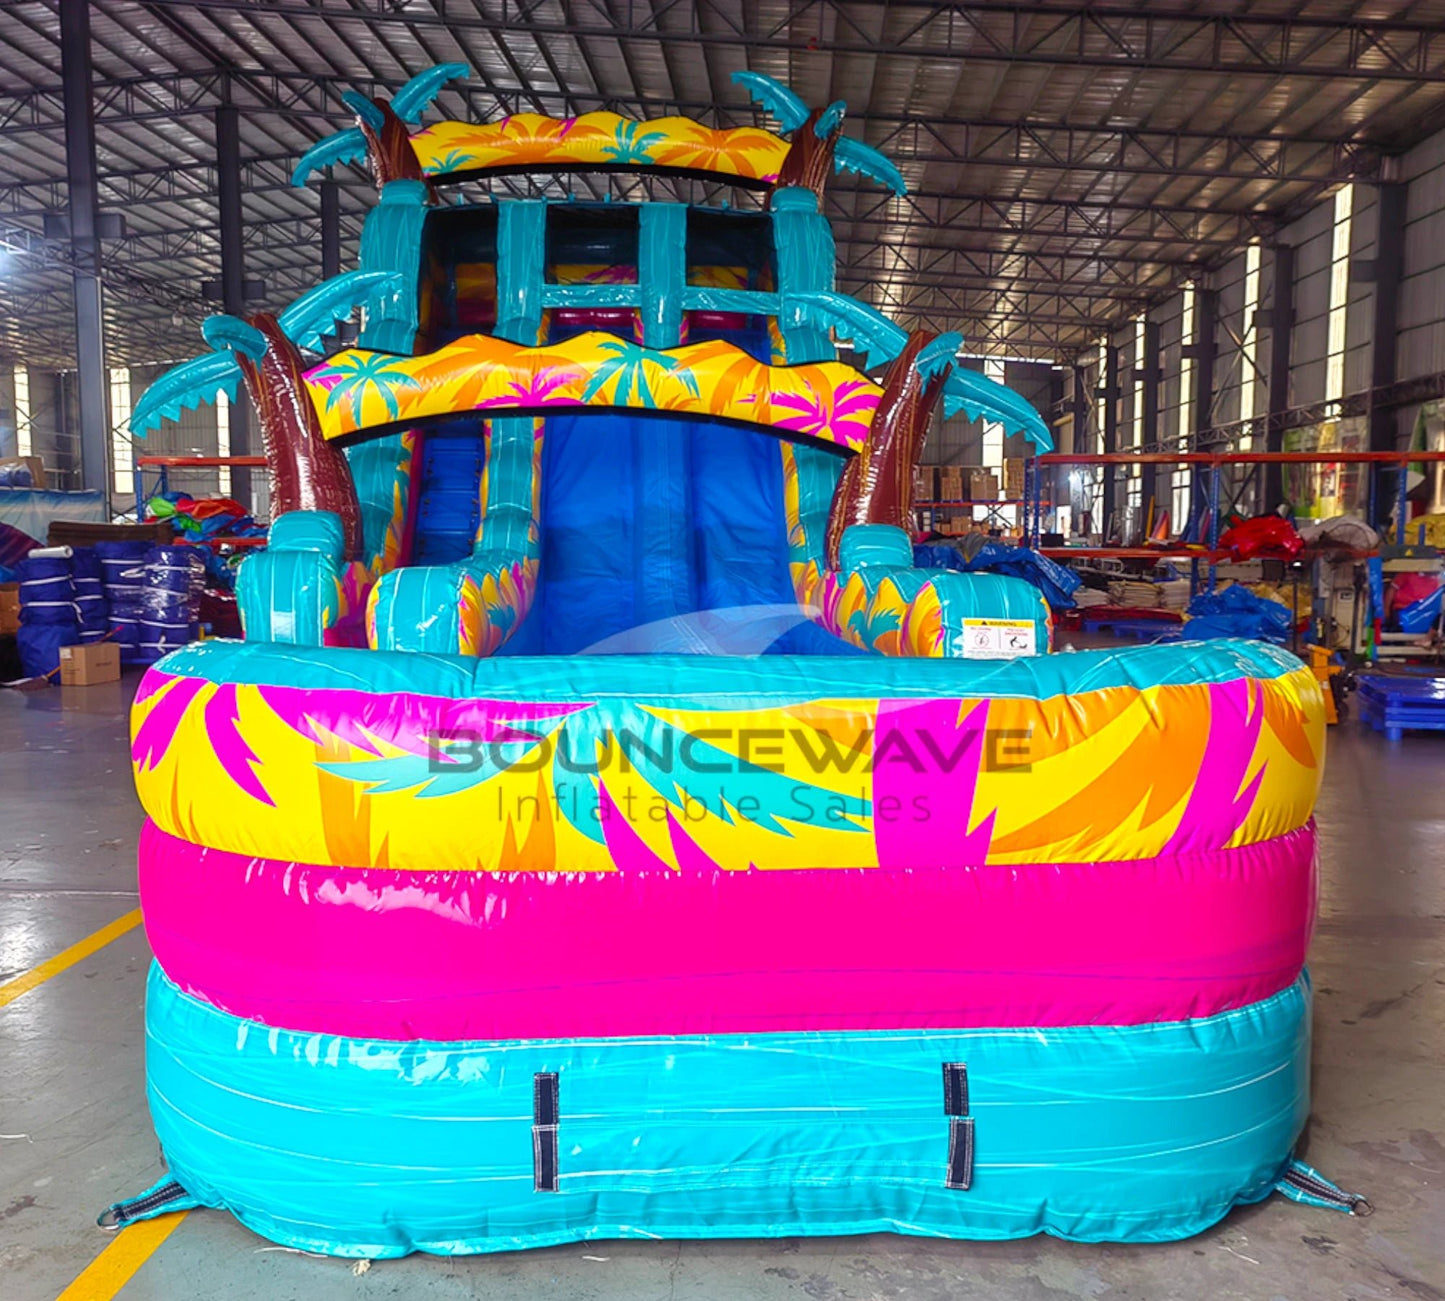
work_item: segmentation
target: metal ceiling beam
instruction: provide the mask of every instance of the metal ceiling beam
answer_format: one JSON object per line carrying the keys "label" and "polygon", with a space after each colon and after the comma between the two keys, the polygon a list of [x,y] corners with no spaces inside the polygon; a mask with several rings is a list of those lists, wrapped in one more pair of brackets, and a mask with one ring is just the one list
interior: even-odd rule
{"label": "metal ceiling beam", "polygon": [[1134,261],[1093,254],[1074,255],[1044,251],[951,247],[913,248],[888,244],[869,248],[867,253],[840,261],[838,274],[908,280],[924,286],[937,277],[967,277],[987,280],[1016,279],[1067,284],[1070,289],[1145,290],[1161,288],[1157,282],[1161,271],[1169,271],[1170,264]]}
{"label": "metal ceiling beam", "polygon": [[1120,301],[1118,313],[1098,310],[1107,300],[1081,299],[1055,286],[1043,285],[958,288],[947,286],[931,286],[924,290],[882,283],[860,285],[858,297],[878,305],[886,304],[923,310],[941,310],[948,308],[967,315],[1002,318],[1015,317],[1027,322],[1099,331],[1115,327],[1124,319],[1128,308],[1140,309],[1144,303],[1137,301]]}
{"label": "metal ceiling beam", "polygon": [[1379,172],[1384,154],[1370,145],[1349,141],[1298,143],[1278,138],[1265,142],[1217,137],[1203,141],[1163,131],[1112,130],[1027,123],[943,126],[916,120],[881,133],[869,133],[869,143],[886,153],[896,164],[954,164],[972,167],[1020,167],[1048,171],[1097,171],[1117,174],[1307,182],[1370,176]]}
{"label": "metal ceiling beam", "polygon": [[[1163,201],[1157,204],[1126,200],[1041,198],[1004,194],[954,194],[928,190],[913,192],[900,199],[870,187],[852,186],[842,177],[827,193],[828,214],[833,221],[864,223],[886,221],[890,229],[952,227],[971,222],[1004,230],[1136,241],[1232,246],[1272,234],[1277,224],[1270,214],[1239,208]],[[213,199],[218,191],[214,166],[175,163],[152,167],[108,170],[100,179],[110,188],[113,202],[131,207],[190,198]],[[0,215],[35,217],[64,204],[63,176],[0,183]],[[243,160],[243,186],[247,195],[301,194],[288,178],[298,154],[256,155]],[[334,184],[365,198],[367,209],[374,203],[375,189],[367,177],[349,168],[337,169]],[[720,195],[733,187],[718,186]]]}
{"label": "metal ceiling beam", "polygon": [[[892,274],[902,269],[916,276],[978,274],[972,263],[960,268],[960,259],[972,255],[1006,258],[1019,256],[1056,257],[1081,265],[1103,262],[1111,266],[1165,268],[1183,273],[1203,269],[1197,264],[1160,257],[1075,247],[1083,237],[1048,247],[1026,247],[1013,244],[976,246],[964,245],[958,237],[983,235],[1010,239],[1051,237],[1046,233],[1027,232],[1001,227],[955,225],[935,233],[943,240],[922,240],[920,228],[902,228],[885,246],[866,236],[834,236],[842,256],[839,268],[867,275]],[[336,189],[321,186],[321,213],[269,218],[246,223],[243,234],[247,254],[314,249],[316,265],[324,276],[328,265],[340,269],[342,243],[358,241],[365,211],[333,211],[335,245],[328,256],[326,203]],[[157,230],[129,231],[117,239],[106,241],[105,272],[157,263],[173,265],[193,259],[214,263],[221,253],[216,224],[208,215],[195,214],[190,222]],[[42,237],[14,224],[0,228],[0,244],[8,230],[28,251]]]}
{"label": "metal ceiling beam", "polygon": [[488,34],[501,47],[506,36],[535,43],[554,37],[801,54],[846,54],[1082,68],[1151,69],[1224,75],[1445,82],[1445,28],[1431,21],[1240,14],[1204,14],[1110,6],[1022,3],[984,0],[953,4],[898,3],[864,7],[842,0],[811,0],[794,6],[782,20],[739,24],[739,9],[715,0],[693,0],[692,5],[627,6],[622,14],[598,0],[579,0],[568,8],[569,21],[557,21],[536,11],[494,18],[466,0],[434,0],[426,9],[379,0],[151,0],[154,8],[328,21],[344,32],[348,26],[431,28]]}
{"label": "metal ceiling beam", "polygon": [[[74,252],[68,244],[50,239],[18,226],[0,224],[0,248],[19,257],[20,265],[0,281],[0,286],[24,274],[27,268],[40,272],[59,271],[69,277],[73,275],[77,264]],[[113,243],[107,239],[102,245],[101,276],[110,291],[122,290],[131,299],[174,311],[195,308],[206,309],[207,305],[198,294],[188,292],[173,282],[154,281],[131,273],[125,265],[116,266],[116,261],[105,254],[104,246]]]}
{"label": "metal ceiling beam", "polygon": [[[278,72],[227,65],[202,69],[159,72],[148,76],[96,79],[96,121],[102,124],[152,121],[211,111],[219,103],[234,102],[248,114],[283,113],[292,117],[316,117],[320,123],[340,123],[354,116],[339,100],[344,91],[357,90],[371,98],[387,98],[405,83],[405,78],[352,77]],[[1348,132],[1213,131],[1189,127],[1119,126],[1033,119],[1014,120],[946,115],[921,115],[853,110],[846,121],[887,132],[887,140],[922,140],[941,132],[968,131],[987,137],[1017,133],[1026,140],[1063,134],[1073,137],[1071,152],[1129,147],[1153,159],[1186,144],[1225,148],[1246,153],[1341,147],[1371,149],[1371,143]],[[442,92],[443,102],[462,105],[468,119],[482,121],[529,109],[533,100],[552,101],[566,114],[602,109],[642,117],[680,114],[723,125],[767,125],[769,115],[746,99],[728,103],[642,95],[607,95],[571,90],[482,88],[454,82]],[[64,119],[60,86],[37,86],[0,92],[0,129],[9,135],[57,129]]]}
{"label": "metal ceiling beam", "polygon": [[1234,249],[1246,243],[1272,235],[1277,224],[1267,215],[1237,211],[1135,203],[977,195],[912,193],[900,201],[868,191],[848,191],[834,186],[828,194],[827,211],[832,223],[885,224],[891,233],[908,230],[979,230],[1044,237]]}
{"label": "metal ceiling beam", "polygon": [[[1347,139],[1083,126],[1044,122],[979,121],[865,115],[859,120],[882,128],[869,133],[871,142],[902,164],[1024,168],[1033,170],[1311,184],[1373,177],[1381,170],[1385,154],[1372,143]],[[237,72],[165,75],[145,81],[130,78],[114,83],[101,100],[107,123],[143,123],[210,111],[219,103],[236,103],[249,115],[280,113],[290,119],[313,117],[323,126],[350,116],[341,104],[330,109],[305,102],[328,85],[338,94],[353,84],[351,80]],[[0,97],[0,127],[7,135],[64,130],[63,112],[53,91],[40,89]],[[386,93],[394,87],[366,78],[358,79],[369,93]],[[685,106],[657,100],[649,106],[658,111],[679,111]],[[498,97],[488,91],[467,94],[494,106]],[[559,100],[604,102],[601,96],[558,96]],[[739,115],[751,122],[761,115],[744,111]],[[484,121],[493,114],[484,109],[475,116]]]}

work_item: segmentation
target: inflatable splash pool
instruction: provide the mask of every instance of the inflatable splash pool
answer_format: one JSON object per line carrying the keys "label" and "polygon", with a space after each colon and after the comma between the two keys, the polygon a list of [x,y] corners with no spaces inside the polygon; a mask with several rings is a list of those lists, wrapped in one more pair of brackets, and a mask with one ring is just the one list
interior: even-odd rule
{"label": "inflatable splash pool", "polygon": [[[891,165],[767,78],[743,76],[783,133],[589,116],[417,125],[452,65],[419,76],[388,105],[351,97],[358,125],[316,146],[298,171],[364,156],[381,190],[362,237],[361,265],[275,314],[207,322],[211,352],[162,375],[135,410],[135,432],[243,384],[261,417],[276,513],[268,549],[244,561],[238,586],[246,640],[190,645],[148,671],[132,710],[142,908],[156,959],[146,1003],[148,1097],[171,1174],[102,1218],[113,1226],[186,1205],[224,1208],[275,1243],[347,1256],[480,1252],[593,1238],[900,1232],[997,1239],[1045,1232],[1084,1241],[1180,1238],[1273,1191],[1350,1210],[1358,1203],[1292,1157],[1309,1108],[1309,941],[1316,895],[1313,810],[1324,756],[1324,703],[1311,672],[1280,649],[1226,641],[1053,655],[1048,607],[1021,579],[914,568],[908,532],[912,470],[934,411],[963,411],[1049,446],[1048,427],[1020,397],[958,364],[959,337],[905,331],[832,287],[832,239],[819,203],[835,166],[902,188]],[[509,199],[447,203],[451,182],[509,172],[656,171],[767,191],[762,209]],[[360,305],[366,321],[357,345],[324,356],[323,336]],[[864,368],[838,361],[837,339],[851,341]]]}

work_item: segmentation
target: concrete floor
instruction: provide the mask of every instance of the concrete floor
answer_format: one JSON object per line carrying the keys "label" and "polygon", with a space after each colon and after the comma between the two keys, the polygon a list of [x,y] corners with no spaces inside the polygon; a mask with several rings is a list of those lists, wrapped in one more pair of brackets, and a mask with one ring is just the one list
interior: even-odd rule
{"label": "concrete floor", "polygon": [[[381,1262],[359,1276],[350,1262],[311,1257],[271,1246],[218,1212],[193,1213],[124,1288],[126,1301],[226,1298],[488,1297],[648,1300],[962,1298],[1258,1299],[1375,1298],[1445,1301],[1445,736],[1428,734],[1390,746],[1353,723],[1333,730],[1320,820],[1323,867],[1322,912],[1311,959],[1316,983],[1314,1112],[1307,1157],[1330,1177],[1370,1198],[1377,1212],[1361,1220],[1276,1199],[1240,1212],[1196,1240],[1157,1246],[1097,1247],[1046,1240],[985,1244],[891,1237],[763,1241],[595,1243],[506,1256]],[[53,1299],[111,1240],[92,1226],[99,1209],[150,1184],[163,1170],[143,1099],[142,987],[149,951],[137,929],[0,1011],[0,1296],[12,1301]],[[0,982],[26,970],[135,907],[133,845],[141,821],[125,758],[125,711],[135,680],[115,685],[0,698]]]}

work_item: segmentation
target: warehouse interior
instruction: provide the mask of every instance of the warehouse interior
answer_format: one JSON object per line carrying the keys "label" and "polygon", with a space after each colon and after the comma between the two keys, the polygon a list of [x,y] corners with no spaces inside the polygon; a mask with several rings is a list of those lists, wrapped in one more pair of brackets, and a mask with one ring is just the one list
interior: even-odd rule
{"label": "warehouse interior", "polygon": [[[402,1295],[611,1298],[1445,1298],[1445,878],[1439,841],[1445,681],[1445,1],[1147,0],[1106,4],[820,0],[19,0],[0,7],[0,828],[0,1294],[31,1299]],[[736,765],[742,798],[651,763],[660,725]],[[874,746],[866,780],[807,766],[814,739]],[[889,718],[924,736],[884,794]],[[943,821],[908,836],[884,827],[892,799]],[[842,801],[827,830],[796,814],[800,789]],[[664,800],[661,829],[633,821],[632,791]],[[1037,1041],[1039,1060],[1006,1067],[1011,1039]],[[564,762],[579,736],[595,767]]]}

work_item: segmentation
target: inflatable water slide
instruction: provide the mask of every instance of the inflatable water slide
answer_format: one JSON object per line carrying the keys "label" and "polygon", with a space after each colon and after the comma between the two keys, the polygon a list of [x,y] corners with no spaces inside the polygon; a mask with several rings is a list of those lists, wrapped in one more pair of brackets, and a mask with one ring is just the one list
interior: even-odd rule
{"label": "inflatable water slide", "polygon": [[[102,1218],[112,1227],[186,1205],[223,1208],[277,1244],[346,1256],[481,1252],[585,1239],[865,1233],[1148,1241],[1191,1235],[1276,1189],[1323,1206],[1359,1204],[1293,1157],[1309,1108],[1310,986],[1303,967],[1317,894],[1313,821],[1326,733],[1319,684],[1295,658],[1263,644],[1223,641],[1053,654],[1048,606],[1019,578],[914,568],[908,528],[914,464],[934,414],[963,412],[1050,447],[1048,426],[1016,393],[962,366],[960,336],[907,330],[835,289],[827,187],[842,168],[902,192],[896,168],[842,131],[843,105],[811,108],[765,76],[737,75],[780,129],[713,129],[683,118],[638,122],[607,113],[420,125],[440,86],[467,69],[449,64],[417,76],[388,104],[349,94],[357,125],[317,144],[297,172],[361,161],[379,186],[353,269],[275,313],[207,321],[207,353],[162,375],[136,408],[137,434],[220,392],[249,395],[267,443],[274,520],[269,545],[239,572],[245,639],[188,645],[148,670],[133,706],[133,771],[146,814],[138,872],[153,965],[146,1008],[148,1098],[170,1173]],[[743,206],[576,200],[565,188],[581,173],[681,178],[762,196]],[[470,201],[461,184],[521,175],[532,185]],[[360,307],[356,342],[328,352],[327,335]]]}

